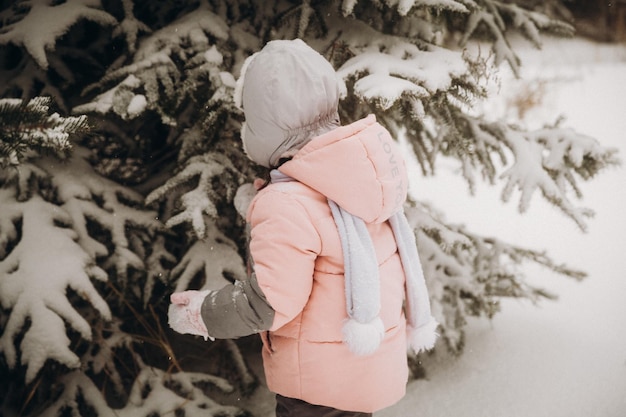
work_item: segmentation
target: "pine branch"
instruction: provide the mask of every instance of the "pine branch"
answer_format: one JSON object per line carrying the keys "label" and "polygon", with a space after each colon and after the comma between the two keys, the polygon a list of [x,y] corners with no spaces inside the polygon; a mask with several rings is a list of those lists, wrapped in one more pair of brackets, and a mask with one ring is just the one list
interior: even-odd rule
{"label": "pine branch", "polygon": [[[431,100],[437,93],[450,90],[455,86],[459,86],[460,79],[464,79],[469,71],[468,65],[461,54],[431,45],[422,50],[415,42],[379,33],[361,23],[356,22],[344,28],[342,37],[354,55],[338,69],[338,74],[344,81],[343,98],[352,90],[356,97],[377,107],[384,112],[403,100],[411,101],[414,109],[417,101],[421,102]],[[362,33],[369,34],[375,40],[364,48],[357,46]],[[414,117],[419,118],[421,112],[417,110]],[[431,76],[436,73],[440,75],[436,79]]]}
{"label": "pine branch", "polygon": [[183,170],[170,179],[162,186],[155,190],[146,197],[146,203],[151,204],[157,201],[172,197],[171,191],[197,179],[197,186],[180,197],[183,210],[167,220],[166,226],[171,227],[183,223],[190,224],[197,237],[201,239],[206,236],[205,214],[209,216],[214,220],[218,214],[216,202],[223,198],[232,199],[236,190],[231,185],[231,181],[224,181],[225,195],[215,191],[213,181],[214,177],[221,177],[225,174],[237,172],[231,162],[221,154],[210,153],[189,159]]}
{"label": "pine branch", "polygon": [[[10,310],[9,319],[0,339],[0,347],[10,367],[15,367],[18,357],[14,342],[23,331],[24,336],[20,344],[21,362],[27,366],[26,382],[32,381],[48,359],[56,361],[72,369],[80,366],[79,358],[70,348],[70,341],[66,334],[64,320],[86,341],[92,341],[91,326],[72,304],[66,291],[70,288],[99,313],[100,319],[111,320],[112,314],[109,307],[90,280],[106,281],[110,273],[123,284],[129,268],[151,271],[151,265],[144,265],[145,249],[152,243],[151,239],[162,227],[153,213],[134,208],[130,204],[140,205],[142,200],[138,195],[96,175],[83,158],[85,150],[79,147],[72,158],[63,165],[52,159],[37,160],[47,170],[26,164],[18,171],[13,171],[15,191],[3,190],[3,205],[0,235],[3,256],[0,260],[0,301],[5,309]],[[101,236],[95,236],[90,221],[107,231],[110,248],[98,240],[107,241]],[[95,264],[96,260],[107,256],[108,273]],[[50,197],[55,203],[45,201],[40,194]],[[40,183],[40,188],[32,190],[31,185]],[[27,319],[31,327],[23,328]],[[16,199],[21,194],[21,202]]]}
{"label": "pine branch", "polygon": [[542,43],[540,33],[549,31],[564,36],[573,36],[574,30],[572,26],[564,22],[552,19],[542,14],[523,9],[514,4],[509,4],[491,0],[481,0],[478,8],[473,8],[469,17],[460,45],[465,46],[470,38],[480,30],[486,30],[492,41],[496,65],[506,61],[518,77],[521,61],[507,40],[508,21],[512,22],[512,27],[517,30],[536,47],[540,48]]}
{"label": "pine branch", "polygon": [[61,110],[66,111],[62,90],[59,86],[55,85],[48,72],[43,70],[33,61],[29,59],[23,59],[14,67],[7,69],[0,66],[0,77],[4,82],[0,84],[0,97],[19,97],[23,100],[29,100],[34,96],[51,97]]}
{"label": "pine branch", "polygon": [[238,249],[234,242],[218,230],[213,225],[207,234],[207,239],[195,241],[176,266],[171,273],[176,282],[175,291],[183,291],[191,288],[192,281],[199,275],[204,279],[197,288],[215,290],[223,288],[230,281],[225,278],[241,280],[245,280],[246,274],[243,262],[239,254]]}
{"label": "pine branch", "polygon": [[[5,216],[10,213],[14,224],[18,218],[22,226],[19,241],[13,241],[11,249],[0,262],[0,301],[3,308],[11,310],[8,321],[0,338],[0,347],[10,368],[16,367],[18,356],[14,343],[19,334],[24,331],[20,344],[20,361],[27,366],[26,383],[32,381],[48,359],[55,360],[71,369],[80,367],[79,358],[70,349],[70,340],[66,336],[65,320],[84,340],[91,340],[91,326],[70,303],[65,290],[71,289],[96,309],[105,320],[111,320],[111,312],[107,304],[94,287],[91,280],[106,281],[106,273],[98,267],[77,241],[77,234],[72,230],[70,217],[56,206],[36,196],[25,202],[5,201],[8,213],[4,209],[0,215]],[[13,240],[18,236],[13,233],[8,239]],[[24,329],[27,319],[31,325]]]}
{"label": "pine branch", "polygon": [[113,16],[99,8],[99,2],[94,6],[94,0],[73,0],[52,5],[47,2],[32,0],[26,0],[19,3],[24,10],[29,10],[20,16],[14,16],[19,19],[8,24],[0,35],[0,45],[12,44],[24,48],[41,68],[47,69],[49,65],[47,57],[48,52],[54,51],[57,41],[69,31],[70,27],[80,20],[87,20],[95,22],[103,26],[109,25],[114,26],[117,22]]}
{"label": "pine branch", "polygon": [[133,12],[134,0],[122,0],[122,4],[124,13],[124,18],[115,29],[113,33],[113,37],[124,36],[130,53],[134,53],[136,51],[138,36],[142,33],[151,33],[152,31],[149,26],[136,19]]}
{"label": "pine branch", "polygon": [[[151,240],[162,228],[161,223],[155,219],[156,213],[142,209],[142,196],[124,187],[97,175],[85,160],[89,153],[84,148],[78,148],[70,164],[57,166],[52,172],[52,182],[56,187],[63,202],[71,207],[71,212],[74,216],[73,224],[80,225],[80,239],[85,242],[93,241],[86,226],[87,219],[95,220],[102,228],[108,231],[112,250],[108,255],[106,266],[114,269],[118,279],[124,282],[130,269],[142,270],[146,268],[142,254],[145,246],[152,244]],[[85,243],[87,247],[92,245]]]}
{"label": "pine branch", "polygon": [[161,416],[176,414],[184,410],[192,415],[201,415],[209,417],[235,417],[241,415],[241,410],[235,407],[220,405],[207,396],[200,387],[204,384],[209,384],[228,394],[234,388],[225,380],[211,375],[189,372],[169,374],[152,367],[142,365],[138,376],[131,389],[129,401],[123,408],[113,410],[107,403],[105,395],[87,375],[79,371],[75,371],[60,377],[57,382],[58,386],[62,387],[61,393],[44,412],[39,415],[43,417],[55,417],[62,412],[69,412],[80,416],[84,409],[88,409],[101,417],[128,417],[140,415]]}
{"label": "pine branch", "polygon": [[500,177],[507,180],[502,195],[503,201],[508,201],[514,189],[519,189],[521,193],[519,205],[520,212],[525,212],[535,191],[540,190],[543,196],[576,222],[583,232],[587,228],[585,219],[594,213],[588,209],[575,207],[570,200],[568,193],[570,186],[577,198],[581,196],[574,173],[585,179],[590,178],[606,167],[619,164],[614,150],[604,148],[593,138],[577,133],[570,129],[549,128],[531,132],[520,132],[499,122],[483,126],[484,130],[503,143],[512,151],[515,159],[512,165]]}
{"label": "pine branch", "polygon": [[106,113],[112,110],[124,118],[136,118],[147,110],[154,110],[160,115],[164,123],[175,126],[176,111],[163,104],[181,102],[185,96],[179,94],[175,87],[184,79],[185,68],[178,63],[195,64],[199,73],[205,74],[221,62],[216,63],[212,55],[207,53],[211,46],[212,39],[224,40],[228,38],[228,27],[219,17],[201,5],[195,12],[187,14],[171,25],[151,34],[141,42],[136,52],[131,57],[133,62],[105,75],[101,81],[85,89],[83,94],[107,88],[112,84],[118,83],[113,88],[101,94],[91,103],[75,108],[74,112],[93,112]]}
{"label": "pine branch", "polygon": [[460,353],[463,347],[465,322],[464,317],[469,316],[492,318],[500,309],[499,301],[504,297],[524,298],[536,303],[543,299],[554,299],[555,295],[542,288],[528,284],[525,279],[521,266],[527,262],[536,263],[560,274],[579,280],[587,276],[583,272],[555,262],[543,252],[520,247],[506,243],[496,238],[480,236],[470,232],[463,226],[447,224],[440,219],[440,214],[426,205],[405,208],[411,225],[415,228],[420,256],[423,260],[424,273],[431,298],[433,313],[442,325],[443,336],[447,346],[453,352]]}
{"label": "pine branch", "polygon": [[30,154],[40,154],[48,152],[52,152],[61,157],[67,157],[71,148],[70,136],[88,131],[89,127],[86,116],[70,117],[62,117],[57,113],[49,114],[51,100],[46,97],[36,97],[27,102],[17,99],[0,99],[0,169],[18,165]]}
{"label": "pine branch", "polygon": [[[133,351],[134,338],[130,335],[122,330],[122,322],[117,318],[107,323],[99,321],[92,321],[96,324],[92,327],[93,333],[94,341],[98,348],[97,350],[90,350],[80,358],[84,368],[89,370],[97,375],[106,375],[116,393],[123,398],[126,394],[122,373],[115,364],[120,351]],[[77,373],[76,377],[81,382],[85,376]],[[71,374],[66,377],[72,380]],[[92,385],[89,382],[86,386]],[[71,396],[71,392],[67,393]]]}
{"label": "pine branch", "polygon": [[[387,7],[398,9],[397,12],[402,16],[406,16],[415,8],[433,8],[440,11],[443,10],[460,13],[466,13],[469,7],[476,5],[472,0],[385,0],[384,2]],[[341,9],[344,16],[350,15],[359,2],[359,0],[342,0]],[[365,3],[365,1],[361,0],[360,3]]]}

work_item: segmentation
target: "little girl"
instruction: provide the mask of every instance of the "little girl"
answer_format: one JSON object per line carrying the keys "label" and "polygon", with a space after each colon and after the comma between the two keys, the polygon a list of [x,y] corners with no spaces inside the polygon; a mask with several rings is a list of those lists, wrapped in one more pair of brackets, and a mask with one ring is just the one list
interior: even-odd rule
{"label": "little girl", "polygon": [[299,39],[272,41],[245,62],[236,94],[246,117],[241,136],[246,153],[254,162],[271,169],[271,183],[259,191],[249,206],[251,273],[247,280],[238,281],[218,291],[187,291],[171,294],[170,325],[175,331],[215,338],[235,338],[259,332],[263,342],[263,359],[268,388],[277,394],[276,416],[367,416],[402,399],[408,377],[407,346],[417,352],[433,347],[437,335],[413,235],[402,209],[407,193],[407,174],[403,159],[388,131],[371,116],[342,127],[338,115],[339,85],[334,69],[323,57]]}

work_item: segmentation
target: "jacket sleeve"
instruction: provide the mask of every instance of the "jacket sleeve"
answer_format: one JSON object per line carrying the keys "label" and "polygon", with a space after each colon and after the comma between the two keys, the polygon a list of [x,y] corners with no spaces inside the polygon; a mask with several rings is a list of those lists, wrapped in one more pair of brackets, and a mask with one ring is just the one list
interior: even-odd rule
{"label": "jacket sleeve", "polygon": [[210,337],[224,339],[231,339],[245,336],[267,330],[273,322],[274,312],[257,284],[255,275],[253,274],[246,280],[238,280],[233,284],[228,285],[217,291],[210,292],[205,298],[201,307],[201,316]]}
{"label": "jacket sleeve", "polygon": [[321,250],[321,238],[306,209],[292,194],[268,188],[253,203],[249,212],[249,219],[251,227],[250,252],[258,284],[276,314],[269,330],[273,331],[285,325],[301,313],[311,294],[315,262]]}
{"label": "jacket sleeve", "polygon": [[250,259],[253,270],[247,280],[236,282],[208,295],[202,305],[202,317],[210,336],[218,338],[235,338],[267,330],[276,330],[296,317],[303,309],[311,292],[315,260],[321,249],[320,237],[305,209],[297,200],[287,193],[267,189],[252,202],[248,216],[251,229],[249,248]]}

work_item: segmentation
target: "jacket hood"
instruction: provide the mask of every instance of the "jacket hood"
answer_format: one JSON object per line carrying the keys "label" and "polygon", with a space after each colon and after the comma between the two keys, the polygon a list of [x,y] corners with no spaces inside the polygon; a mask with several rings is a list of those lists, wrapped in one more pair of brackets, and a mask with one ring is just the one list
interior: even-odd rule
{"label": "jacket hood", "polygon": [[339,96],[338,78],[332,65],[321,55],[301,40],[272,40],[259,52],[248,58],[242,68],[235,93],[235,100],[244,109],[245,121],[241,134],[245,152],[255,162],[266,167],[276,167],[281,156],[290,151],[294,153],[312,138],[339,126],[338,106]]}
{"label": "jacket hood", "polygon": [[373,114],[352,124],[338,128],[316,137],[309,142],[289,161],[280,166],[279,171],[316,190],[351,214],[361,218],[368,223],[377,223],[385,221],[395,213],[400,210],[407,196],[408,177],[404,160],[398,147],[387,130],[377,122]]}

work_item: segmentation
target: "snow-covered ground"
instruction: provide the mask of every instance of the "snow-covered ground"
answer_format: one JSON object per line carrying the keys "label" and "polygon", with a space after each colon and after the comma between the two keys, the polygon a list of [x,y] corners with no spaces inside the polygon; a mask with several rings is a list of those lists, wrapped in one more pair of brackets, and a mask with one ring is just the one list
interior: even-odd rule
{"label": "snow-covered ground", "polygon": [[[467,187],[451,167],[443,167],[437,178],[417,180],[414,191],[444,210],[449,221],[467,224],[473,231],[496,236],[536,249],[546,249],[552,258],[588,272],[590,276],[582,282],[575,282],[533,266],[526,269],[529,278],[560,296],[557,301],[544,301],[538,306],[517,300],[504,300],[501,313],[490,322],[483,320],[470,321],[467,331],[466,351],[458,358],[439,353],[430,366],[429,379],[410,383],[406,398],[393,407],[378,413],[375,417],[543,417],[626,417],[626,175],[625,168],[611,169],[590,182],[581,184],[584,196],[580,204],[595,209],[596,217],[588,221],[589,233],[582,233],[576,225],[536,195],[528,212],[522,215],[518,213],[515,198],[503,206],[499,199],[500,187],[480,186],[475,197],[467,196]],[[523,60],[522,80],[513,80],[503,69],[501,91],[488,104],[488,111],[502,112],[509,98],[535,92],[541,100],[521,121],[531,128],[552,123],[561,115],[567,117],[563,125],[597,138],[605,145],[619,148],[622,159],[626,160],[626,45],[599,45],[581,40],[548,40],[540,53],[530,49],[521,52]]]}

